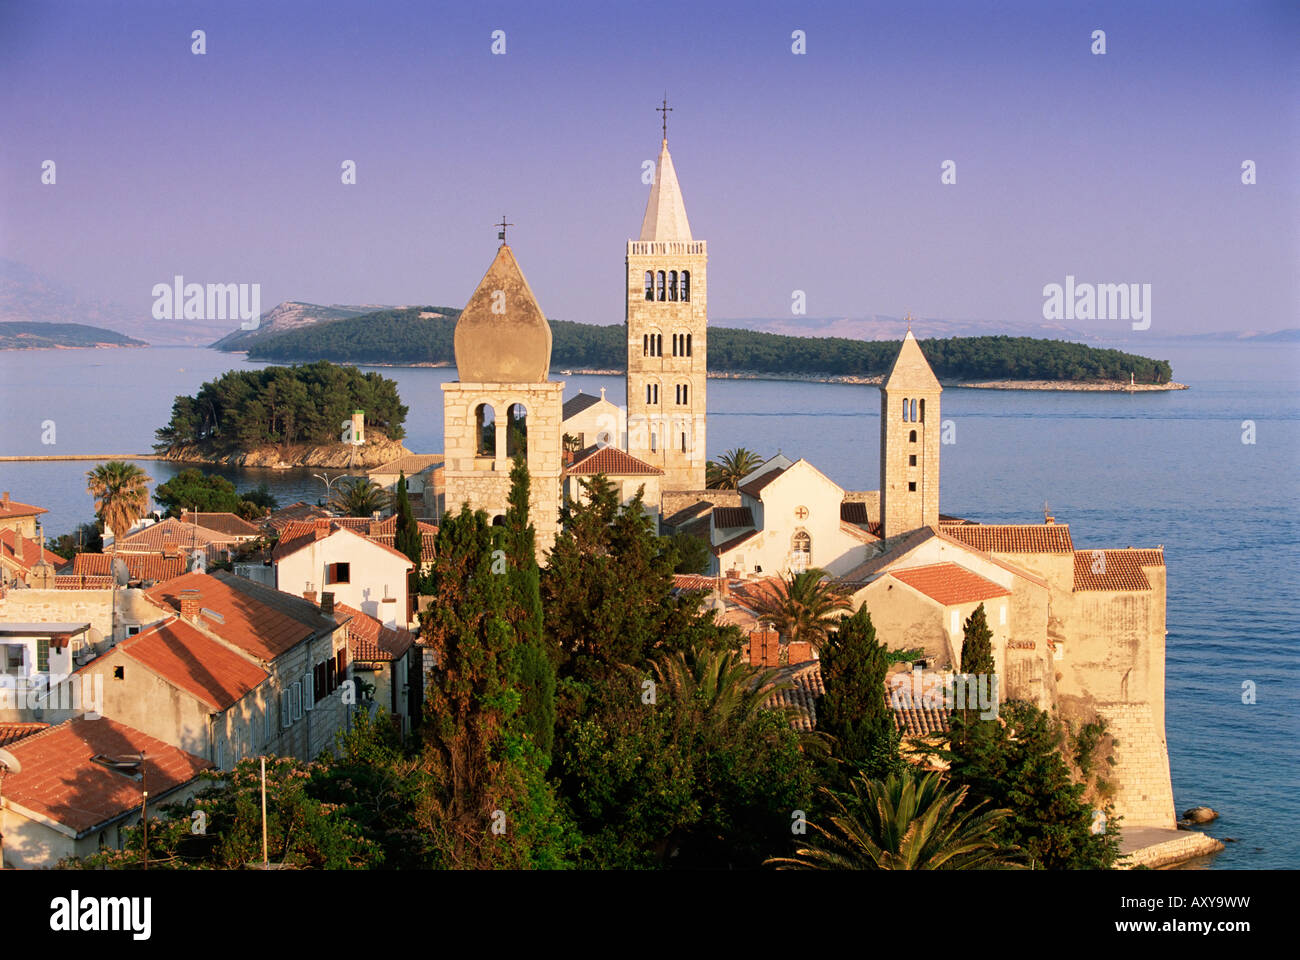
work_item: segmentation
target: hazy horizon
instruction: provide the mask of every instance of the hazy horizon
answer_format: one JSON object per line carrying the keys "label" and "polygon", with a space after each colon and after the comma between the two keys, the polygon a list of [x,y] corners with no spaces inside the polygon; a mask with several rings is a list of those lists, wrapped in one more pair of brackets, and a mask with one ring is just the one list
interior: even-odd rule
{"label": "hazy horizon", "polygon": [[[261,283],[263,312],[281,302],[463,305],[497,248],[495,220],[507,215],[510,241],[546,315],[588,323],[622,322],[624,241],[637,235],[649,188],[640,175],[660,144],[658,104],[667,89],[670,144],[695,238],[709,241],[709,313],[716,322],[782,318],[790,333],[830,318],[896,316],[1042,324],[1045,284],[1151,284],[1151,337],[1295,327],[1300,291],[1300,145],[1297,138],[1299,8],[1284,3],[1096,5],[1081,10],[1012,3],[981,11],[951,3],[893,6],[757,4],[710,10],[668,0],[654,9],[575,4],[558,11],[509,3],[485,12],[402,2],[352,5],[71,2],[47,9],[0,3],[0,108],[7,119],[0,161],[0,254],[77,291],[148,315],[153,285],[181,273],[189,282]],[[1062,323],[1098,337],[1122,331],[1126,323],[1086,319]],[[340,183],[342,161],[356,161],[356,185]],[[491,54],[493,30],[506,31],[506,54]],[[1095,29],[1106,30],[1106,54],[1090,53]],[[205,54],[191,54],[192,30],[205,30]],[[806,31],[806,54],[792,54],[792,31]],[[796,290],[806,293],[807,316],[790,313]],[[57,163],[56,184],[41,183],[44,160]],[[956,184],[941,184],[942,163],[956,163]],[[1257,183],[1242,184],[1242,162],[1254,162]]]}

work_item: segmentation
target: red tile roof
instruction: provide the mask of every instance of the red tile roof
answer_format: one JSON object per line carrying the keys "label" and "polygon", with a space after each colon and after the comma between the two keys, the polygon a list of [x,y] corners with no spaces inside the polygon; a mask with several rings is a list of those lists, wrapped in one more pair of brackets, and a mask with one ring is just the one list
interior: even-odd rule
{"label": "red tile roof", "polygon": [[786,689],[773,692],[764,704],[767,709],[785,708],[789,711],[791,727],[806,732],[812,732],[816,726],[816,705],[818,698],[826,694],[819,661],[815,660],[778,668],[772,678],[772,683],[789,685]]}
{"label": "red tile roof", "polygon": [[110,588],[114,585],[112,576],[93,576],[55,575],[55,588],[68,590],[79,589],[105,589]]}
{"label": "red tile roof", "polygon": [[1141,567],[1146,566],[1164,566],[1163,549],[1108,549],[1077,551],[1074,555],[1073,591],[1142,591],[1151,589],[1151,584]]}
{"label": "red tile roof", "polygon": [[665,472],[613,446],[592,446],[575,454],[573,463],[564,469],[567,474],[579,476],[593,476],[599,474],[610,476],[662,476]]}
{"label": "red tile roof", "polygon": [[332,516],[328,510],[316,505],[310,505],[303,501],[299,502],[272,512],[268,517],[264,518],[263,523],[277,530],[282,528],[292,522],[317,518],[327,518]]}
{"label": "red tile roof", "polygon": [[[356,536],[384,549],[414,566],[406,555],[394,548],[395,535],[368,535],[366,531],[372,528],[378,530],[383,528],[383,522],[368,521],[364,518],[335,518],[291,523],[281,531],[280,539],[272,553],[273,560],[278,561],[295,553],[314,542],[319,531],[323,533],[321,539],[340,531]],[[429,524],[419,523],[422,534],[422,560],[433,559],[437,528]],[[395,530],[395,520],[391,528]],[[348,523],[349,519],[356,523]]]}
{"label": "red tile roof", "polygon": [[674,582],[674,589],[691,591],[704,590],[713,590],[718,582],[718,578],[695,574],[675,574],[673,578]]}
{"label": "red tile roof", "polygon": [[[245,657],[211,639],[181,619],[174,618],[150,628],[120,643],[116,650],[146,667],[175,686],[189,693],[216,710],[227,710],[268,678],[268,674]],[[87,668],[93,668],[94,660]]]}
{"label": "red tile roof", "polygon": [[22,771],[6,775],[2,792],[7,806],[19,806],[30,812],[62,824],[80,836],[140,807],[143,783],[92,760],[98,755],[119,758],[145,752],[144,775],[152,801],[195,779],[200,772],[213,766],[210,762],[108,718],[92,720],[82,718],[69,721],[18,741],[7,748],[22,765]]}
{"label": "red tile roof", "polygon": [[1011,595],[1010,591],[994,582],[953,563],[946,562],[902,569],[892,569],[888,571],[889,575],[945,606],[957,605]]}
{"label": "red tile roof", "polygon": [[353,617],[348,624],[348,639],[350,656],[353,661],[370,662],[390,661],[404,655],[414,643],[414,638],[410,632],[404,629],[394,629],[384,626],[379,620],[345,604],[336,604],[336,610]]}
{"label": "red tile roof", "polygon": [[41,722],[8,722],[0,724],[0,747],[3,747],[48,728],[49,724]]}
{"label": "red tile roof", "polygon": [[216,543],[233,543],[235,538],[192,523],[182,524],[177,518],[168,518],[117,539],[118,549],[136,552],[161,552],[166,544],[174,543],[186,550],[198,546],[205,546]]}
{"label": "red tile roof", "polygon": [[[130,580],[161,581],[186,573],[187,561],[185,557],[165,557],[159,554],[147,553],[124,553],[119,556],[126,564]],[[82,553],[73,556],[73,575],[93,577],[111,577],[111,555],[100,553]]]}
{"label": "red tile roof", "polygon": [[[179,612],[182,591],[193,588],[199,590],[199,606],[215,612],[224,619],[220,622],[203,615],[204,628],[239,649],[264,662],[269,662],[311,636],[327,628],[327,622],[309,601],[263,587],[225,572],[214,574],[190,573],[158,585],[146,591],[146,596],[155,603],[166,604]],[[302,611],[298,616],[290,615],[289,610]]]}
{"label": "red tile roof", "polygon": [[9,499],[7,490],[0,499],[0,520],[10,519],[29,516],[34,516],[48,512],[46,508],[30,505]]}
{"label": "red tile roof", "polygon": [[[67,560],[47,549],[42,552],[39,541],[31,538],[23,537],[12,529],[2,529],[0,533],[0,557],[25,571],[30,571],[36,564],[39,555],[48,563],[56,567],[66,564]],[[20,542],[24,553],[23,558],[18,555]]]}
{"label": "red tile roof", "polygon": [[231,512],[195,512],[183,511],[179,522],[187,524],[194,523],[204,529],[229,536],[254,538],[260,534],[260,528]]}
{"label": "red tile roof", "polygon": [[753,526],[754,522],[751,508],[742,506],[740,507],[715,507],[713,511],[714,525],[718,528],[732,528]]}
{"label": "red tile roof", "polygon": [[1068,524],[942,524],[941,529],[944,534],[987,553],[1072,553],[1074,549]]}

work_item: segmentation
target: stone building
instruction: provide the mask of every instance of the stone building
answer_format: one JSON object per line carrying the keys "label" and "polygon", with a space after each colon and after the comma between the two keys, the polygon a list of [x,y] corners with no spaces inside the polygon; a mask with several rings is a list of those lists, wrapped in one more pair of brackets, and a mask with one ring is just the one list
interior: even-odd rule
{"label": "stone building", "polygon": [[550,327],[509,247],[504,241],[481,282],[457,320],[453,341],[459,380],[442,384],[444,400],[445,504],[447,513],[457,513],[463,504],[486,513],[496,523],[507,513],[511,462],[517,450],[525,454],[530,476],[529,517],[536,531],[538,560],[543,563],[558,534],[562,466],[562,400],[564,383],[549,380],[552,337]]}
{"label": "stone building", "polygon": [[663,491],[700,490],[705,488],[706,446],[707,344],[707,243],[693,239],[665,134],[639,238],[627,242],[626,260],[627,396],[627,451],[638,459],[664,470]]}
{"label": "stone building", "polygon": [[923,355],[909,326],[897,358],[881,386],[880,445],[880,499],[883,536],[888,537],[939,522],[940,385]]}

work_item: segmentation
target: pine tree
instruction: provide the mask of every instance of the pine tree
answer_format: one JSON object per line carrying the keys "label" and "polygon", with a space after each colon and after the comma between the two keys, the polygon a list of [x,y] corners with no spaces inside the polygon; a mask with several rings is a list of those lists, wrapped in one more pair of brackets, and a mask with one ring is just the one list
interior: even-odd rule
{"label": "pine tree", "polygon": [[544,625],[540,588],[540,570],[537,562],[535,529],[529,521],[529,500],[530,478],[525,457],[521,453],[514,458],[511,474],[511,484],[505,521],[505,549],[510,583],[516,606],[514,618],[521,639],[518,651],[522,700],[520,715],[524,728],[545,759],[549,762],[553,744],[555,721],[555,687],[556,679],[554,659],[544,645]]}
{"label": "pine tree", "polygon": [[823,648],[821,667],[826,692],[820,699],[817,709],[818,728],[836,738],[833,755],[873,779],[882,779],[902,768],[899,752],[900,740],[887,699],[885,680],[889,665],[885,648],[879,643],[865,603],[854,615],[841,620]]}
{"label": "pine tree", "polygon": [[982,602],[964,623],[964,637],[961,655],[961,667],[963,673],[968,674],[992,676],[995,672],[995,665],[992,647],[992,632],[988,625],[984,606]]}

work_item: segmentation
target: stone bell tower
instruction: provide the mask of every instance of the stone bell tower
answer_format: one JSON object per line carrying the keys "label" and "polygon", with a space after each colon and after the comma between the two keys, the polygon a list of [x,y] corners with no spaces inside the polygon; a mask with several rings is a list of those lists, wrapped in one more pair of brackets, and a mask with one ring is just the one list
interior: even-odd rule
{"label": "stone bell tower", "polygon": [[701,490],[705,487],[707,359],[707,242],[693,239],[667,141],[665,121],[663,140],[639,238],[626,242],[626,286],[628,453],[665,471],[661,490]]}
{"label": "stone bell tower", "polygon": [[881,403],[880,430],[880,496],[883,536],[888,538],[928,525],[937,525],[939,517],[940,437],[940,396],[942,389],[910,329],[910,324],[892,368],[880,387]]}
{"label": "stone bell tower", "polygon": [[543,562],[558,533],[562,455],[561,427],[563,383],[548,380],[553,334],[503,235],[501,245],[490,267],[459,317],[454,331],[454,348],[459,381],[443,384],[446,511],[456,513],[464,502],[498,523],[508,509],[511,461],[518,450],[526,455],[530,476],[529,517],[536,531],[538,561]]}

